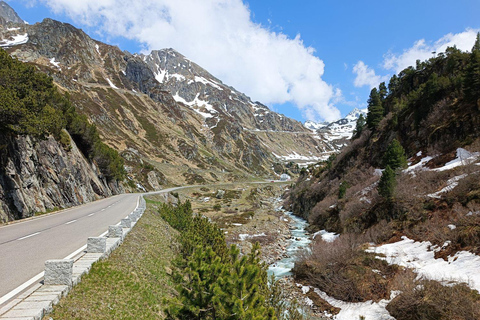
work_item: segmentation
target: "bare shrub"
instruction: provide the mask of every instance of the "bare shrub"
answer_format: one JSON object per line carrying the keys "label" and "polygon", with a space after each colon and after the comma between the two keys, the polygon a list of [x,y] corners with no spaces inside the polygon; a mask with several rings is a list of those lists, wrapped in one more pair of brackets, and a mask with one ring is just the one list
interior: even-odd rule
{"label": "bare shrub", "polygon": [[476,253],[480,253],[480,215],[472,213],[459,219],[456,224],[456,229],[455,229],[457,237],[455,239],[461,248],[469,249]]}
{"label": "bare shrub", "polygon": [[400,174],[397,178],[397,185],[395,194],[395,198],[400,200],[404,199],[407,201],[413,200],[412,198],[424,197],[437,191],[445,186],[447,180],[452,177],[452,174],[446,171],[436,172],[438,171],[417,170],[414,175],[407,173]]}
{"label": "bare shrub", "polygon": [[365,228],[363,221],[363,215],[371,208],[372,204],[362,200],[358,197],[352,197],[345,205],[339,216],[342,227],[345,232],[354,233],[361,233]]}
{"label": "bare shrub", "polygon": [[366,230],[364,236],[365,242],[380,244],[388,241],[395,235],[395,230],[391,223],[389,223],[385,220],[381,220],[380,222]]}
{"label": "bare shrub", "polygon": [[325,242],[319,238],[312,243],[311,252],[300,257],[296,263],[293,271],[297,279],[305,281],[325,292],[329,295],[338,299],[351,302],[355,302],[371,300],[379,300],[389,296],[389,280],[393,278],[396,267],[390,266],[384,261],[376,259],[373,254],[366,253],[362,247],[362,237],[352,234],[342,234],[338,239],[330,243]]}
{"label": "bare shrub", "polygon": [[318,202],[312,210],[309,219],[308,219],[310,223],[315,225],[322,229],[326,229],[331,231],[340,232],[341,228],[339,222],[339,218],[338,211],[339,213],[338,204],[338,199],[336,195],[330,195],[324,199],[320,202]]}
{"label": "bare shrub", "polygon": [[[458,181],[458,185],[451,191],[448,197],[451,201],[457,201],[465,205],[471,201],[476,201],[480,202],[480,174],[478,171],[471,173],[464,173],[468,175],[464,178]],[[472,170],[469,165],[465,170]]]}
{"label": "bare shrub", "polygon": [[454,237],[452,234],[455,230],[451,230],[448,226],[450,222],[437,215],[432,217],[424,222],[415,225],[411,228],[405,231],[407,236],[416,240],[421,241],[430,241],[432,244],[441,246],[447,241],[454,239]]}
{"label": "bare shrub", "polygon": [[426,320],[430,319],[435,320],[475,320],[480,319],[480,297],[477,292],[473,292],[466,284],[459,284],[452,286],[444,286],[436,281],[426,280],[417,282],[414,286],[410,285],[403,288],[402,293],[391,301],[386,308],[390,314],[398,320]]}

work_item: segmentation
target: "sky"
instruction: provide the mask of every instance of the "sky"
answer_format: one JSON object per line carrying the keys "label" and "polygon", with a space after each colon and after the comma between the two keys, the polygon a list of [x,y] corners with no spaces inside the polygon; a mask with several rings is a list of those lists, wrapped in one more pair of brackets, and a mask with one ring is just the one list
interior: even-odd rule
{"label": "sky", "polygon": [[249,0],[77,0],[6,0],[22,18],[31,24],[41,21],[47,17],[72,24],[88,33],[93,38],[117,46],[132,53],[148,53],[154,49],[173,48],[206,69],[220,80],[280,113],[300,121],[332,121],[344,116],[355,108],[365,108],[370,90],[384,80],[387,84],[392,75],[415,63],[417,59],[425,60],[453,45],[464,51],[471,49],[480,26],[480,0],[382,0]]}

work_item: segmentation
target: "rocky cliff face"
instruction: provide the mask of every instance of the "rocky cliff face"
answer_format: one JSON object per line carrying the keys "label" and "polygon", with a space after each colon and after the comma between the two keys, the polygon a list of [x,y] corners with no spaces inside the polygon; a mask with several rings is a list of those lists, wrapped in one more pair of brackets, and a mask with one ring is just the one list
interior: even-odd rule
{"label": "rocky cliff face", "polygon": [[10,143],[7,150],[2,150],[2,155],[0,171],[0,222],[29,217],[36,213],[69,207],[81,204],[124,191],[122,187],[114,183],[110,184],[103,180],[97,169],[87,161],[72,140],[68,152],[53,137],[39,142],[28,137],[18,137]]}

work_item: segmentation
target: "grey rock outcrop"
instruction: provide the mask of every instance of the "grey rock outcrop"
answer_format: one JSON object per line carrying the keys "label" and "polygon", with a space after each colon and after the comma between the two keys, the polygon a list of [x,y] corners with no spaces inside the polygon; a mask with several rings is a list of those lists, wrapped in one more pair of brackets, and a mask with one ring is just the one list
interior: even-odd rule
{"label": "grey rock outcrop", "polygon": [[41,212],[74,206],[124,191],[121,187],[115,184],[109,184],[101,178],[100,174],[96,168],[88,162],[72,140],[71,145],[71,150],[67,151],[52,137],[41,141],[34,140],[27,136],[14,139],[3,151],[0,170],[0,222],[25,218]]}

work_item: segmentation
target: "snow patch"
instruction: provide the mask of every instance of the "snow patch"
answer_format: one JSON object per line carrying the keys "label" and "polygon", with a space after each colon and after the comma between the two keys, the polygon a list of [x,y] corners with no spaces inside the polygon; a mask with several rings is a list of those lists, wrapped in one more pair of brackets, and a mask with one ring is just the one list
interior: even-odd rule
{"label": "snow patch", "polygon": [[259,237],[266,236],[265,232],[260,234],[256,234],[252,235],[248,234],[239,234],[238,236],[240,241],[245,241],[247,239]]}
{"label": "snow patch", "polygon": [[449,256],[447,261],[440,259],[435,259],[434,255],[435,251],[438,247],[432,245],[429,241],[417,242],[404,236],[401,241],[376,247],[371,247],[365,251],[383,255],[384,256],[377,256],[378,259],[385,260],[390,264],[394,264],[410,268],[418,274],[418,278],[425,278],[448,283],[448,281],[463,282],[467,283],[471,288],[480,291],[480,257],[472,253],[465,251],[458,252],[453,256]]}
{"label": "snow patch", "polygon": [[109,84],[111,88],[112,87],[114,89],[120,89],[114,85],[112,81],[108,78],[106,78],[106,80]]}
{"label": "snow patch", "polygon": [[440,194],[451,191],[452,190],[458,185],[458,181],[466,177],[468,175],[466,174],[461,174],[463,175],[456,176],[452,178],[447,181],[447,186],[440,190],[432,194],[428,194],[427,196],[433,198],[441,198]]}
{"label": "snow patch", "polygon": [[316,231],[313,235],[313,238],[314,240],[317,235],[320,235],[325,242],[331,242],[335,241],[338,237],[339,235],[335,233],[326,231],[327,230],[322,230],[317,232]]}
{"label": "snow patch", "polygon": [[389,300],[383,299],[378,302],[369,301],[356,303],[352,303],[341,301],[329,296],[324,292],[316,288],[313,290],[319,297],[326,301],[334,307],[341,309],[339,313],[333,318],[337,320],[351,320],[360,319],[360,316],[363,316],[365,320],[395,320],[386,309],[387,304],[400,293],[396,291],[392,291],[391,295]]}
{"label": "snow patch", "polygon": [[55,66],[57,68],[61,70],[61,67],[59,66],[59,62],[56,61],[54,56],[53,58],[49,60],[51,64]]}
{"label": "snow patch", "polygon": [[[413,174],[414,174],[412,171],[425,169],[424,166],[424,165],[432,159],[434,158],[429,156],[428,156],[423,158],[422,158],[419,163],[409,166],[406,170],[405,168],[404,172],[409,172]],[[420,152],[416,154],[418,155],[419,153],[421,156],[421,152]]]}
{"label": "snow patch", "polygon": [[272,152],[273,155],[277,158],[285,161],[298,160],[304,160],[308,161],[309,160],[318,161],[322,160],[322,157],[314,156],[307,156],[301,155],[294,151],[293,152],[285,156],[281,156],[276,154]]}
{"label": "snow patch", "polygon": [[184,76],[180,74],[169,74],[168,77],[168,79],[174,78],[178,81],[184,81],[186,80],[185,76]]}
{"label": "snow patch", "polygon": [[452,169],[459,166],[465,165],[471,163],[476,160],[480,156],[480,152],[470,152],[462,148],[458,148],[456,152],[456,159],[453,160],[447,163],[442,167],[434,169],[432,170],[435,171],[444,171]]}
{"label": "snow patch", "polygon": [[[174,101],[180,102],[188,106],[189,106],[196,112],[206,119],[208,118],[212,118],[215,116],[211,114],[214,113],[218,113],[214,108],[213,106],[206,102],[198,98],[199,97],[199,93],[198,92],[194,100],[189,102],[184,99],[183,97],[179,96],[177,91],[177,93],[172,97],[176,100]],[[205,108],[208,112],[209,113],[198,110],[198,108]]]}
{"label": "snow patch", "polygon": [[223,92],[223,88],[220,87],[218,83],[212,80],[209,80],[203,77],[195,76],[194,81],[197,82],[204,83],[205,85],[209,85],[219,90],[222,90]]}
{"label": "snow patch", "polygon": [[26,33],[22,35],[21,34],[19,35],[12,36],[13,40],[2,40],[3,43],[0,43],[0,47],[5,47],[18,45],[22,44],[27,43],[29,38],[27,33]]}

